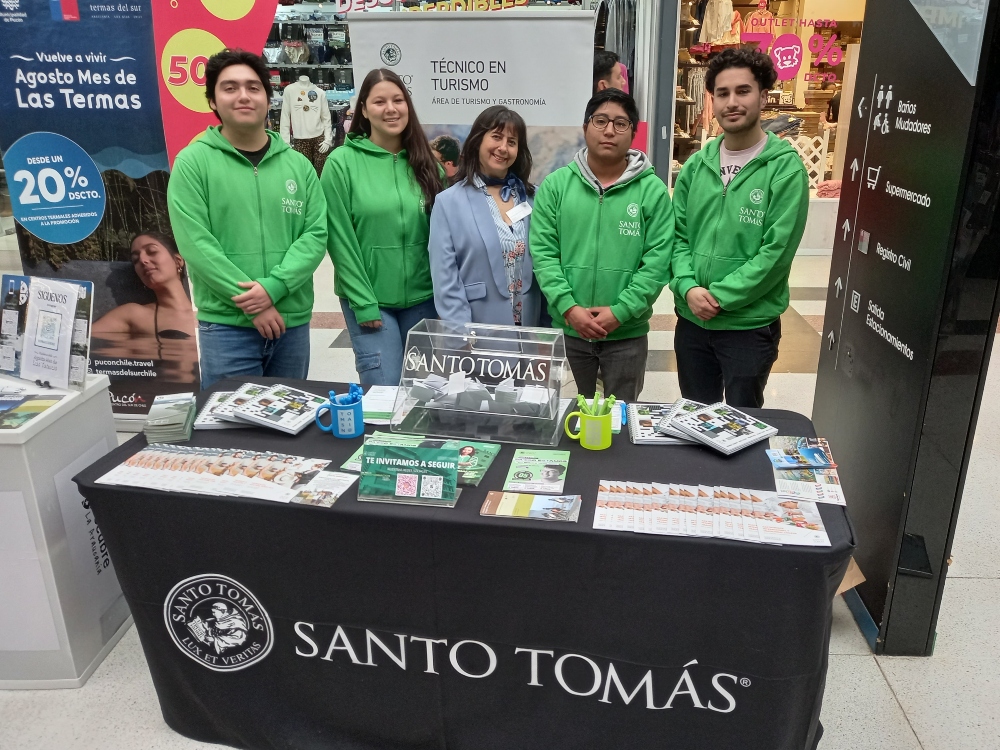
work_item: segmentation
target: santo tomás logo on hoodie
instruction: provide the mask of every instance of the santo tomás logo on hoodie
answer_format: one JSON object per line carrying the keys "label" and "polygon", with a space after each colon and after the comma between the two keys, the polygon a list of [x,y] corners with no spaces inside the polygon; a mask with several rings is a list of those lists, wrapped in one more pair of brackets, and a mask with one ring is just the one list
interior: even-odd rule
{"label": "santo tom\u00e1s logo on hoodie", "polygon": [[[282,198],[282,210],[286,213],[302,215],[303,211],[304,202],[290,197]],[[288,179],[285,184],[286,191],[293,196],[298,190],[298,185],[294,179]]]}
{"label": "santo tom\u00e1s logo on hoodie", "polygon": [[640,210],[638,203],[632,202],[627,207],[626,212],[630,219],[628,220],[623,220],[619,222],[619,232],[621,236],[641,237],[642,224],[638,217]]}

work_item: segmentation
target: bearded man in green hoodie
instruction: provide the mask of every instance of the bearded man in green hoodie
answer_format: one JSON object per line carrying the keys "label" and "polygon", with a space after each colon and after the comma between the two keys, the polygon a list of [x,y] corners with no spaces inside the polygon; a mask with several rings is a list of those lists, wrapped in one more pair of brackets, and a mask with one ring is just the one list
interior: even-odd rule
{"label": "bearded man in green hoodie", "polygon": [[725,134],[710,142],[684,164],[675,187],[676,240],[673,254],[671,287],[678,317],[674,342],[681,395],[707,404],[724,400],[736,407],[761,407],[770,370],[777,357],[781,332],[780,315],[788,308],[790,268],[805,227],[809,203],[808,176],[800,157],[790,144],[762,130],[759,116],[777,76],[771,58],[759,51],[725,50],[710,62],[705,85],[713,100],[714,113]]}
{"label": "bearded man in green hoodie", "polygon": [[535,273],[556,327],[562,327],[566,335],[566,352],[580,394],[594,394],[598,377],[603,381],[605,395],[628,401],[636,401],[643,386],[648,348],[648,333],[653,304],[669,279],[670,258],[674,239],[674,220],[669,194],[644,153],[630,148],[640,116],[633,98],[617,89],[604,89],[591,99],[585,111],[584,133],[587,146],[578,153],[571,164],[548,175],[536,193],[529,240]]}
{"label": "bearded man in green hoodie", "polygon": [[201,383],[203,390],[224,377],[260,375],[294,379],[307,378],[310,352],[309,327],[313,304],[313,274],[326,252],[326,202],[313,166],[303,155],[290,149],[277,134],[264,129],[271,96],[269,72],[264,60],[251,52],[227,49],[211,57],[205,66],[207,100],[222,124],[211,128],[177,155],[168,185],[168,208],[177,245],[190,270],[199,324]]}

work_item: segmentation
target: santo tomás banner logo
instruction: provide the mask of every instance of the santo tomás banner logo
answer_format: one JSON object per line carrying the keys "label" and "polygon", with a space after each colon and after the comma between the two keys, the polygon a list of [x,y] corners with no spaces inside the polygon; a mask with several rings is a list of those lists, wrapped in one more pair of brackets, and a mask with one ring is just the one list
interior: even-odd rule
{"label": "santo tom\u00e1s banner logo", "polygon": [[273,647],[273,627],[270,617],[257,598],[245,587],[232,578],[216,574],[203,574],[180,581],[167,595],[164,605],[164,620],[171,637],[177,647],[193,660],[214,671],[224,672],[244,669],[264,659]]}

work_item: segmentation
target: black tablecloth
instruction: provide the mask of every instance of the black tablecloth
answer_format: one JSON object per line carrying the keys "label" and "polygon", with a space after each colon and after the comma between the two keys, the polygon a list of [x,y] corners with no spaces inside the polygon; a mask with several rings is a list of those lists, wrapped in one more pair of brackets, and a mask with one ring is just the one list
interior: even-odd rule
{"label": "black tablecloth", "polygon": [[[479,517],[486,491],[501,488],[515,447],[506,444],[479,487],[465,489],[455,509],[440,509],[357,502],[355,487],[331,508],[96,485],[94,480],[146,444],[139,435],[75,478],[95,512],[138,630],[167,724],[190,738],[250,748],[446,748],[450,750],[529,750],[631,748],[803,750],[817,745],[834,595],[854,546],[853,532],[844,508],[824,504],[820,510],[832,543],[830,548],[778,547],[723,540],[669,537],[592,530],[598,479],[774,488],[762,445],[727,458],[703,447],[634,447],[623,432],[608,450],[592,453],[565,439],[558,448],[572,450],[565,492],[583,494],[583,509],[577,524]],[[206,574],[204,589],[253,613],[245,632],[229,629],[233,644],[211,655],[217,664],[242,652],[251,663],[243,669],[220,672],[185,654],[170,632],[184,636],[181,613],[208,612],[196,588]],[[312,426],[295,438],[262,428],[196,432],[190,445],[273,450],[332,460],[336,470],[362,441],[338,440]],[[755,411],[784,434],[814,436],[810,420],[791,411]],[[311,382],[290,384],[323,394],[336,384]],[[224,381],[217,389],[234,389],[239,381]]]}

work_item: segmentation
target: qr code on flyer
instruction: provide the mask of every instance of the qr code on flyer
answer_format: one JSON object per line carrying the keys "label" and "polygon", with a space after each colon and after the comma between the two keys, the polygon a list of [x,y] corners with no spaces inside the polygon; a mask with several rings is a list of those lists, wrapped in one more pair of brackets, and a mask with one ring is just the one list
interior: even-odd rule
{"label": "qr code on flyer", "polygon": [[397,497],[417,497],[418,475],[412,474],[401,474],[397,474],[395,493]]}
{"label": "qr code on flyer", "polygon": [[430,498],[441,499],[443,491],[443,476],[425,475],[422,478],[420,496],[424,498]]}

